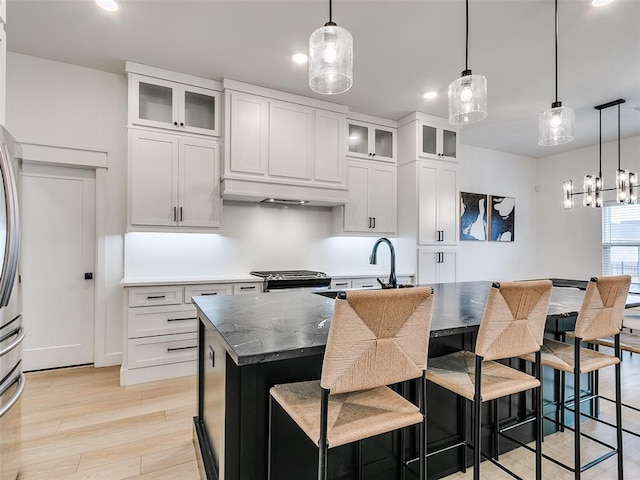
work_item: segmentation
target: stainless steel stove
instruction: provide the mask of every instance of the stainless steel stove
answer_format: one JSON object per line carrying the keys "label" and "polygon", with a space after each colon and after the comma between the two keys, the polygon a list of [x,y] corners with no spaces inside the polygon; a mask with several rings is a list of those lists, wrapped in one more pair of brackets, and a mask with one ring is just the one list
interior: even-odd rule
{"label": "stainless steel stove", "polygon": [[330,286],[331,282],[331,278],[325,273],[321,272],[306,270],[283,270],[279,271],[252,271],[251,274],[262,278],[264,283],[263,290],[265,292],[276,290],[293,289],[316,289]]}

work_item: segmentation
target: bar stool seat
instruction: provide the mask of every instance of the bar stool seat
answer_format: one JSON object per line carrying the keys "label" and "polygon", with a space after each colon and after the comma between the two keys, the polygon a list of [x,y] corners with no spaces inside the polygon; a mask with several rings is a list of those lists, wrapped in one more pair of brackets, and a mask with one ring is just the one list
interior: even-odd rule
{"label": "bar stool seat", "polygon": [[[474,401],[475,389],[474,379],[475,375],[475,354],[467,351],[462,351],[431,359],[427,371],[427,380],[437,384],[471,401]],[[485,361],[482,366],[481,391],[481,400],[485,402],[538,387],[540,383],[535,377],[493,361]]]}
{"label": "bar stool seat", "polygon": [[[422,419],[422,415],[418,407],[387,387],[379,387],[370,390],[330,395],[329,399],[327,419],[327,440],[329,449],[383,433],[420,423]],[[274,386],[270,393],[274,398],[314,443],[318,444],[320,437],[320,407],[321,389],[319,380]]]}
{"label": "bar stool seat", "polygon": [[[542,364],[551,368],[569,373],[574,373],[574,367],[575,349],[573,345],[550,339],[545,339],[541,350]],[[580,373],[587,373],[595,371],[608,366],[617,364],[621,361],[616,357],[585,348],[580,348]],[[520,356],[527,361],[534,362],[534,356],[531,354]]]}
{"label": "bar stool seat", "polygon": [[[640,335],[623,331],[620,331],[620,350],[635,353],[640,353]],[[603,337],[591,340],[588,343],[611,348],[614,348],[614,338],[610,336],[608,337]],[[573,332],[567,332],[566,337],[569,338],[574,338]],[[640,328],[640,324],[636,328]]]}

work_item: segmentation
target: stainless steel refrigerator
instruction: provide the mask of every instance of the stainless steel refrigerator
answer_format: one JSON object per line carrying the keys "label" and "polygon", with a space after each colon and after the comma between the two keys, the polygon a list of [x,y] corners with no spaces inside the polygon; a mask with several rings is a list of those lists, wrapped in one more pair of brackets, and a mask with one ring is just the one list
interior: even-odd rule
{"label": "stainless steel refrigerator", "polygon": [[0,480],[14,480],[18,478],[20,467],[19,457],[20,453],[20,400],[25,384],[25,378],[22,372],[22,343],[25,333],[22,325],[20,287],[17,281],[20,238],[20,225],[18,199],[18,179],[17,175],[22,152],[20,146],[6,130],[0,126],[0,172],[2,179],[0,187],[0,263],[0,347]]}

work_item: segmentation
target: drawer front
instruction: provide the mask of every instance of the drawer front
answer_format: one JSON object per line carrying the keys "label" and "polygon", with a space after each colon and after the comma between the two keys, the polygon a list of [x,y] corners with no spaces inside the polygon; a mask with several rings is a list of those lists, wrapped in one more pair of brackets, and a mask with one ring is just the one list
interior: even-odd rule
{"label": "drawer front", "polygon": [[233,292],[235,295],[240,294],[250,294],[261,293],[262,283],[256,282],[258,283],[251,283],[233,284]]}
{"label": "drawer front", "polygon": [[331,283],[331,289],[339,289],[352,288],[352,280],[348,279],[333,279]]}
{"label": "drawer front", "polygon": [[197,331],[197,315],[195,307],[189,305],[179,306],[160,306],[128,309],[128,338],[133,338],[182,333],[188,333]]}
{"label": "drawer front", "polygon": [[182,362],[195,361],[197,356],[197,333],[187,333],[185,334],[179,334],[154,337],[148,337],[128,340],[128,346],[127,367],[130,369],[170,364]]}
{"label": "drawer front", "polygon": [[229,295],[233,294],[233,285],[229,284],[209,284],[205,285],[193,285],[185,286],[185,303],[191,303],[191,298],[195,296],[224,295]]}
{"label": "drawer front", "polygon": [[183,286],[160,286],[158,287],[144,287],[130,288],[128,294],[128,307],[134,307],[183,304]]}
{"label": "drawer front", "polygon": [[380,286],[376,278],[362,278],[358,279],[353,279],[352,282],[352,288],[376,288],[380,287]]}

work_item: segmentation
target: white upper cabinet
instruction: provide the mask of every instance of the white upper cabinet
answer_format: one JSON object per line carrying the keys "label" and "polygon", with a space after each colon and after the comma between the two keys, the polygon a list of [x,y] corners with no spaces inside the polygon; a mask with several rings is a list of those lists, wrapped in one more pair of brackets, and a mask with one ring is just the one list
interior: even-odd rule
{"label": "white upper cabinet", "polygon": [[126,67],[129,79],[129,126],[142,126],[172,130],[177,132],[211,136],[220,136],[220,83],[214,81],[127,62]]}
{"label": "white upper cabinet", "polygon": [[406,163],[420,158],[442,160],[453,162],[457,162],[458,140],[458,130],[443,119],[418,112],[414,112],[398,122],[402,140],[398,147],[400,163]]}
{"label": "white upper cabinet", "polygon": [[272,177],[285,177],[306,180],[311,180],[313,172],[313,166],[314,143],[313,139],[314,127],[314,110],[309,107],[292,103],[269,100],[269,151],[268,174]]}
{"label": "white upper cabinet", "polygon": [[223,183],[223,196],[235,200],[259,200],[270,198],[307,201],[322,205],[333,205],[346,202],[347,190],[345,175],[345,161],[346,107],[244,84],[230,80],[224,80],[226,105],[225,114],[225,153]]}
{"label": "white upper cabinet", "polygon": [[349,161],[347,170],[349,187],[349,202],[342,207],[334,209],[334,234],[348,234],[353,233],[378,235],[382,234],[395,235],[396,231],[397,193],[396,167],[369,161]]}
{"label": "white upper cabinet", "polygon": [[351,112],[347,121],[348,127],[348,146],[347,155],[356,158],[396,163],[397,151],[397,135],[396,122],[358,114]]}
{"label": "white upper cabinet", "polygon": [[226,175],[234,173],[264,175],[266,171],[268,155],[269,135],[269,102],[265,98],[240,92],[227,92],[227,108],[230,113],[230,118],[228,132],[228,139],[226,148],[228,152]]}
{"label": "white upper cabinet", "polygon": [[315,110],[315,171],[314,178],[318,181],[345,185],[345,165],[344,161],[345,157],[344,141],[345,119],[344,114],[325,110]]}
{"label": "white upper cabinet", "polygon": [[0,0],[0,23],[5,24],[6,24],[6,0]]}
{"label": "white upper cabinet", "polygon": [[437,162],[425,162],[421,161],[416,163],[417,168],[418,184],[417,190],[418,196],[418,244],[457,244],[458,211],[457,206],[457,166],[444,164]]}
{"label": "white upper cabinet", "polygon": [[221,211],[219,159],[220,149],[218,142],[210,140],[172,135],[141,130],[129,129],[130,183],[129,187],[130,209],[130,230],[156,230],[166,227],[170,231],[176,228],[197,231],[202,228],[215,229],[220,227]]}

